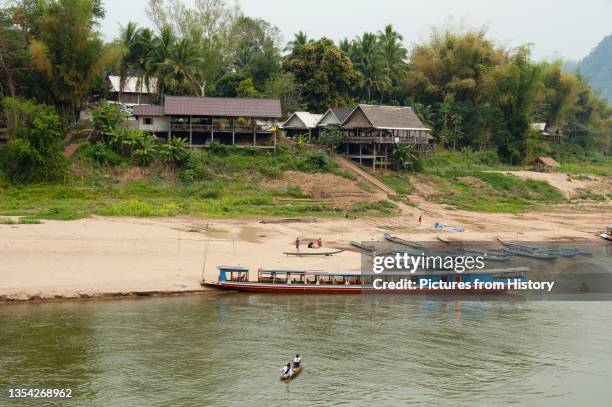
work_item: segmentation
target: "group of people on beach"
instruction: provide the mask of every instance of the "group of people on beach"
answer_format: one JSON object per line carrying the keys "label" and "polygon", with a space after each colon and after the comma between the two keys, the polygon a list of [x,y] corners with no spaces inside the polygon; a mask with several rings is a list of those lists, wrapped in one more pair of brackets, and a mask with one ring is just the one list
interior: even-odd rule
{"label": "group of people on beach", "polygon": [[[307,246],[307,247],[313,249],[311,248],[317,249],[322,247],[322,239],[320,238],[317,239],[309,242]],[[301,241],[299,237],[297,239],[296,237],[295,244],[296,250],[298,250],[299,252]]]}
{"label": "group of people on beach", "polygon": [[296,354],[295,358],[293,360],[293,366],[290,362],[283,366],[282,370],[282,374],[286,376],[291,376],[293,373],[293,369],[299,368],[301,363],[301,358],[299,354]]}

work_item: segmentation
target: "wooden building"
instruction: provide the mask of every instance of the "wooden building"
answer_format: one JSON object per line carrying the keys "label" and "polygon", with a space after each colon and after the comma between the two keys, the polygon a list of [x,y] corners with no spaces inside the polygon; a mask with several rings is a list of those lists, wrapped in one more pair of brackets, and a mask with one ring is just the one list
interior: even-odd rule
{"label": "wooden building", "polygon": [[151,104],[155,103],[156,99],[156,82],[155,78],[151,78],[148,88],[142,78],[127,76],[122,92],[120,86],[120,76],[109,75],[106,79],[110,87],[110,100],[119,102],[130,105]]}
{"label": "wooden building", "polygon": [[341,125],[341,129],[343,133],[341,148],[347,156],[358,161],[362,164],[371,165],[374,170],[378,166],[387,166],[390,157],[396,145],[401,144],[410,144],[415,146],[415,151],[420,154],[428,153],[433,150],[432,142],[433,138],[429,129],[424,126],[410,107],[379,106],[360,104],[351,112]]}
{"label": "wooden building", "polygon": [[308,112],[298,111],[291,114],[287,120],[283,123],[282,128],[285,132],[285,135],[290,138],[294,138],[298,135],[307,135],[309,139],[318,136],[317,124],[323,115],[319,114],[313,114]]}
{"label": "wooden building", "polygon": [[282,116],[280,101],[276,99],[250,98],[202,97],[165,96],[163,105],[139,106],[134,106],[134,114],[138,121],[138,129],[149,132],[168,139],[172,137],[181,137],[187,139],[191,147],[207,147],[214,143],[232,145],[239,147],[276,148],[276,128],[274,121]]}
{"label": "wooden building", "polygon": [[317,125],[318,129],[329,128],[339,128],[341,125],[351,113],[353,109],[343,108],[329,108],[322,116]]}
{"label": "wooden building", "polygon": [[548,172],[560,167],[559,163],[551,157],[545,156],[539,156],[532,161],[528,163],[532,170],[544,172]]}
{"label": "wooden building", "polygon": [[542,135],[544,139],[548,141],[556,144],[560,144],[563,133],[559,127],[551,126],[544,122],[538,122],[534,123],[531,123],[531,127]]}

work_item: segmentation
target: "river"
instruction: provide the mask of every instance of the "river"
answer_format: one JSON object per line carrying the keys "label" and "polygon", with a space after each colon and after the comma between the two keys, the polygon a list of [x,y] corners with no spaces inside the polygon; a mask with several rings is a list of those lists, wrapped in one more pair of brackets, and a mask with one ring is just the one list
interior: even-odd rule
{"label": "river", "polygon": [[[488,405],[520,402],[533,405],[607,405],[612,392],[609,379],[612,374],[612,302],[470,301],[403,296],[282,296],[221,293],[178,297],[12,304],[0,305],[0,405],[8,401],[8,388],[70,388],[78,405],[110,406],[115,405],[276,405],[297,402],[301,405],[348,405],[413,403],[417,405]],[[280,366],[298,352],[302,354],[305,367],[300,376],[287,385],[279,381]],[[38,404],[31,400],[20,400],[20,405]]]}

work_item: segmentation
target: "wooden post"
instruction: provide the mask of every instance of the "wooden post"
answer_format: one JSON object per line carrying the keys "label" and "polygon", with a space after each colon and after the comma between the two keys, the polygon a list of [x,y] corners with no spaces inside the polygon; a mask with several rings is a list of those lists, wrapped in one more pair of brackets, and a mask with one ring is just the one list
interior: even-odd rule
{"label": "wooden post", "polygon": [[359,143],[359,163],[362,164],[362,145],[363,144]]}
{"label": "wooden post", "polygon": [[235,131],[232,131],[232,145],[235,145]]}
{"label": "wooden post", "polygon": [[376,147],[376,143],[375,141],[372,145],[373,149],[373,160],[372,167],[374,172],[376,168],[375,164],[376,160],[376,151],[377,151]]}
{"label": "wooden post", "polygon": [[171,132],[172,120],[172,116],[169,117],[168,130],[167,141],[169,142],[171,138]]}
{"label": "wooden post", "polygon": [[189,119],[189,142],[190,146],[193,146],[193,142],[192,125],[192,117],[190,114]]}

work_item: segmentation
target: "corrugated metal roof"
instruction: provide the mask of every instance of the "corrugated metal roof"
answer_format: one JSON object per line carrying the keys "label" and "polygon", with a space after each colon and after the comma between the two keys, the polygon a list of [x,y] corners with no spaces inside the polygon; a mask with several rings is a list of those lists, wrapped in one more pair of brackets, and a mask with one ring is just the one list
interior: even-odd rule
{"label": "corrugated metal roof", "polygon": [[[148,89],[142,78],[134,77],[127,77],[124,85],[123,92],[128,93],[138,93],[147,94],[156,92],[157,82],[156,78],[150,78],[149,83],[149,87]],[[120,92],[120,76],[109,75],[107,78],[111,84],[112,92]]]}
{"label": "corrugated metal roof", "polygon": [[360,110],[371,124],[371,128],[382,129],[417,130],[429,130],[422,123],[414,112],[411,107],[382,106],[359,104],[351,113],[342,124],[343,127],[351,128],[356,127],[350,125],[351,118],[356,111]]}
{"label": "corrugated metal roof", "polygon": [[135,105],[133,108],[133,114],[136,116],[164,116],[164,107],[160,105]]}
{"label": "corrugated metal roof", "polygon": [[[301,128],[310,129],[315,128],[323,116],[322,114],[314,114],[307,112],[299,111],[293,113],[287,120],[283,125],[284,128]],[[297,126],[293,125],[286,125],[289,123],[295,119],[296,117],[299,121],[304,125]]]}
{"label": "corrugated metal roof", "polygon": [[280,100],[276,99],[250,98],[205,97],[166,96],[164,102],[164,113],[168,115],[220,116],[221,117],[241,117],[264,118],[278,118],[282,116],[281,109]]}

